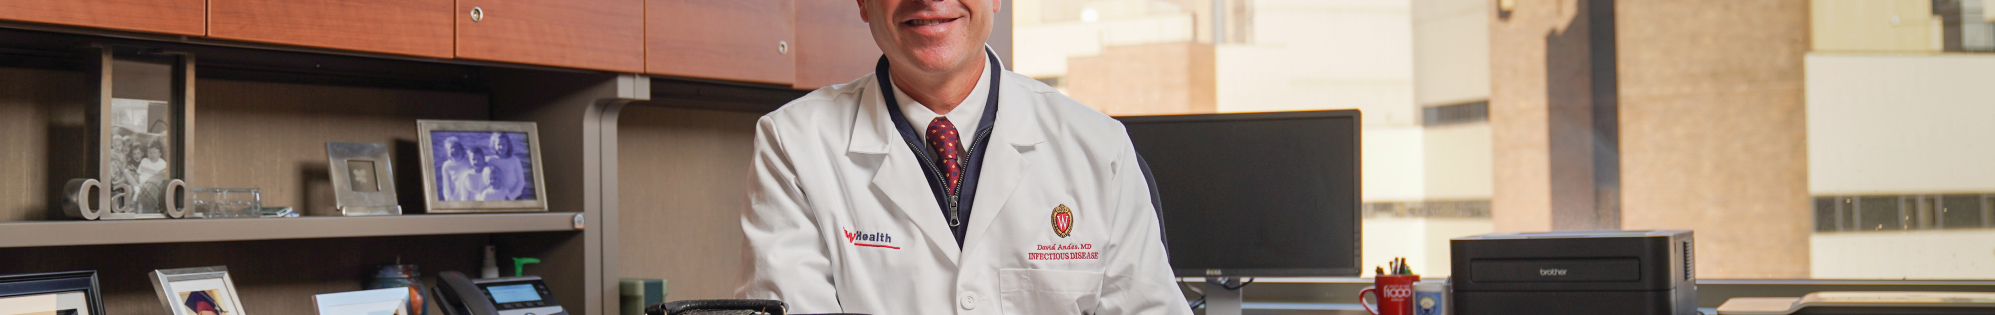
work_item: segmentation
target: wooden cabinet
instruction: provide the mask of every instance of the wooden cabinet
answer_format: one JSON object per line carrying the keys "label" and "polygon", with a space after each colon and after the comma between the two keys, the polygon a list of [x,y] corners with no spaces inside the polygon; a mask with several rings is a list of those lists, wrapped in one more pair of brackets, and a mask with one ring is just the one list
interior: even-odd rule
{"label": "wooden cabinet", "polygon": [[210,0],[209,5],[209,36],[218,38],[385,53],[444,58],[453,58],[453,0]]}
{"label": "wooden cabinet", "polygon": [[[795,81],[796,69],[791,47],[794,42],[793,0],[650,0],[645,2],[646,72],[653,74],[788,85]],[[807,2],[826,0],[801,0]]]}
{"label": "wooden cabinet", "polygon": [[796,11],[796,41],[792,48],[796,61],[796,78],[793,87],[800,89],[814,89],[829,85],[846,83],[872,72],[881,53],[873,40],[868,25],[861,19],[858,6],[852,1],[798,0]]}
{"label": "wooden cabinet", "polygon": [[456,34],[456,56],[462,58],[631,73],[641,73],[644,69],[644,10],[642,0],[458,0],[455,14]]}
{"label": "wooden cabinet", "polygon": [[206,0],[0,0],[0,19],[162,33],[199,36],[206,34]]}

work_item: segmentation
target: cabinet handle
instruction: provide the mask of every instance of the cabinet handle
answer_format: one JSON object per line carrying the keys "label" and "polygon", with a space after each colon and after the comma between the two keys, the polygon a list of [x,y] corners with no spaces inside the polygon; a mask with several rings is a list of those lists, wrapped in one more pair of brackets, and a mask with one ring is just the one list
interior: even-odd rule
{"label": "cabinet handle", "polygon": [[789,50],[789,44],[785,41],[779,41],[778,48],[779,54],[786,54]]}
{"label": "cabinet handle", "polygon": [[484,14],[482,8],[474,6],[471,10],[469,14],[471,18],[474,22],[480,22]]}

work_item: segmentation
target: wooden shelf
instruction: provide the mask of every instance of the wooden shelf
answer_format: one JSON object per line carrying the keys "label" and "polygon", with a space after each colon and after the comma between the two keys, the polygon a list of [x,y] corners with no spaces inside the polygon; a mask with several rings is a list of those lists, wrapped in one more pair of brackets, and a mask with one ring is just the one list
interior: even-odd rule
{"label": "wooden shelf", "polygon": [[0,223],[0,248],[127,244],[233,241],[427,235],[576,231],[573,224],[574,212],[550,212],[552,213],[417,215],[348,217],[316,217],[237,219],[170,219],[111,221],[48,221]]}

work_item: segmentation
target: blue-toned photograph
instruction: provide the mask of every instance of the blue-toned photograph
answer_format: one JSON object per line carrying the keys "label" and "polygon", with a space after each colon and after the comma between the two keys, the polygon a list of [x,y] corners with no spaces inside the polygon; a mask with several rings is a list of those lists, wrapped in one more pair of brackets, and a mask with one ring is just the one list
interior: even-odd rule
{"label": "blue-toned photograph", "polygon": [[537,200],[534,191],[533,166],[526,132],[481,132],[431,131],[432,164],[435,170],[436,193],[441,201],[524,201]]}

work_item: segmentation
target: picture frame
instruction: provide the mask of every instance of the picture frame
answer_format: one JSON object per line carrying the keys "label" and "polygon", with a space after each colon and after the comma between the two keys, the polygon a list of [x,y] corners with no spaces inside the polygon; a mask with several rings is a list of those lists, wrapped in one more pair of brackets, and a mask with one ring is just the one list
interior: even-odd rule
{"label": "picture frame", "polygon": [[335,196],[337,208],[343,216],[400,215],[402,210],[398,203],[394,174],[388,145],[381,143],[363,143],[327,142],[329,173]]}
{"label": "picture frame", "polygon": [[546,194],[537,124],[530,122],[417,120],[426,213],[439,213],[547,212]]}
{"label": "picture frame", "polygon": [[153,283],[163,305],[175,315],[247,315],[241,305],[239,297],[225,266],[202,267],[155,270],[149,274],[149,278]]}
{"label": "picture frame", "polygon": [[416,315],[422,310],[411,310],[409,301],[412,297],[413,290],[408,287],[391,288],[322,294],[314,295],[314,304],[317,315]]}
{"label": "picture frame", "polygon": [[97,84],[96,103],[79,107],[90,127],[62,130],[60,138],[89,139],[87,154],[80,149],[76,157],[87,163],[79,172],[62,171],[50,175],[73,178],[65,188],[61,202],[68,217],[89,220],[163,219],[184,217],[185,211],[176,201],[186,188],[188,153],[193,146],[195,58],[193,54],[152,48],[120,45],[94,44],[85,48],[88,71]]}
{"label": "picture frame", "polygon": [[96,271],[92,270],[76,271],[5,275],[0,275],[0,314],[100,315],[105,313]]}

